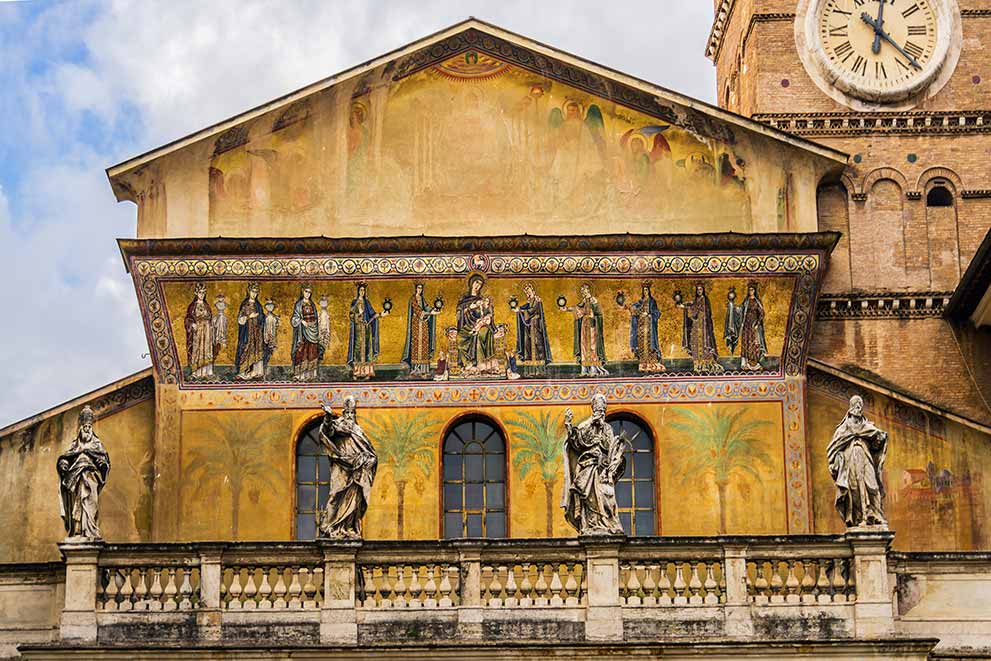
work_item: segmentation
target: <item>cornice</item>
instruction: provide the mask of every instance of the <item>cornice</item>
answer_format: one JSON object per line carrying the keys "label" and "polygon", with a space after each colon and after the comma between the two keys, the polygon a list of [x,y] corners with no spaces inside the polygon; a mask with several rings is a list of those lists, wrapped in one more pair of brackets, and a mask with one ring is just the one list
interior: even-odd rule
{"label": "cornice", "polygon": [[805,113],[759,113],[752,116],[754,120],[776,129],[804,137],[833,136],[837,137],[881,134],[914,135],[956,135],[972,133],[977,134],[991,133],[991,109],[979,110],[943,111],[902,111]]}
{"label": "cornice", "polygon": [[991,189],[970,189],[961,191],[961,196],[966,199],[972,199],[991,198]]}
{"label": "cornice", "polygon": [[715,62],[717,59],[722,46],[722,40],[726,26],[729,22],[736,3],[735,0],[723,0],[715,12],[714,18],[707,43],[706,52],[706,57]]}
{"label": "cornice", "polygon": [[928,317],[937,318],[942,317],[953,292],[852,292],[837,294],[822,294],[817,304],[816,315],[817,320],[874,319],[899,319]]}
{"label": "cornice", "polygon": [[782,22],[789,22],[794,20],[796,16],[794,13],[754,13],[751,17],[745,34],[741,43],[741,50],[746,51],[750,38],[757,24],[761,23]]}
{"label": "cornice", "polygon": [[965,9],[961,10],[961,17],[991,17],[991,9]]}

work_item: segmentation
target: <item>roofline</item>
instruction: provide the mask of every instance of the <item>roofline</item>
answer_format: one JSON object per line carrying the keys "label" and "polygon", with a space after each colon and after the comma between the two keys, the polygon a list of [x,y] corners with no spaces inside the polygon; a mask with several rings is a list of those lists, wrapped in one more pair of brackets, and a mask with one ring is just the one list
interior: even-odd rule
{"label": "roofline", "polygon": [[143,379],[153,377],[153,368],[149,366],[139,371],[103,386],[16,422],[10,424],[0,429],[0,438],[4,437],[30,427],[42,421],[69,410],[75,407],[126,387]]}
{"label": "roofline", "polygon": [[807,365],[831,375],[869,389],[901,402],[908,404],[969,427],[987,435],[991,435],[991,426],[989,426],[935,405],[903,392],[856,375],[818,359],[809,357]]}
{"label": "roofline", "polygon": [[671,90],[518,34],[472,17],[367,61],[322,79],[267,102],[150,150],[107,168],[106,173],[112,184],[115,178],[126,174],[156,159],[196,142],[218,134],[225,130],[356,76],[409,52],[421,49],[445,38],[474,27],[493,36],[509,38],[524,46],[556,58],[564,57],[613,78],[624,79],[645,91],[668,97],[672,101],[691,107],[704,109],[707,113],[751,131],[764,134],[771,138],[813,153],[846,166],[849,158],[847,153],[792,134]]}
{"label": "roofline", "polygon": [[991,229],[983,239],[965,271],[944,310],[944,315],[948,318],[963,321],[972,316],[991,286]]}

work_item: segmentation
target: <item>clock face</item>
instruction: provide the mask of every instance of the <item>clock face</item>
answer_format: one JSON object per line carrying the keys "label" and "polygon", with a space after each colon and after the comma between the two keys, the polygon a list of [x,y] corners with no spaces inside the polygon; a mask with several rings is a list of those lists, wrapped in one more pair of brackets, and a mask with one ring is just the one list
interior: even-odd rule
{"label": "clock face", "polygon": [[816,17],[819,48],[817,55],[822,69],[835,86],[854,96],[875,101],[897,100],[916,93],[938,73],[946,48],[941,48],[940,31],[940,0],[820,0]]}

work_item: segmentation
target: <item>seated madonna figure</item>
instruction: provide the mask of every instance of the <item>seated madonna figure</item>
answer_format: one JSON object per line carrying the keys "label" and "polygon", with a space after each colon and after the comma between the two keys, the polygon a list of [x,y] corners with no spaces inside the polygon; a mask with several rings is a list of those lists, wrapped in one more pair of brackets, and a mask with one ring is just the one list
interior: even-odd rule
{"label": "seated madonna figure", "polygon": [[468,289],[459,300],[457,307],[457,332],[458,360],[465,374],[469,375],[496,372],[501,370],[496,354],[496,328],[494,323],[491,299],[483,296],[484,278],[479,274],[473,274],[468,281]]}
{"label": "seated madonna figure", "polygon": [[836,486],[835,504],[838,511],[848,527],[888,526],[883,511],[884,486],[882,476],[887,447],[888,434],[880,430],[863,415],[863,399],[856,395],[851,398],[848,411],[842,422],[838,425],[827,448],[827,457],[829,469]]}

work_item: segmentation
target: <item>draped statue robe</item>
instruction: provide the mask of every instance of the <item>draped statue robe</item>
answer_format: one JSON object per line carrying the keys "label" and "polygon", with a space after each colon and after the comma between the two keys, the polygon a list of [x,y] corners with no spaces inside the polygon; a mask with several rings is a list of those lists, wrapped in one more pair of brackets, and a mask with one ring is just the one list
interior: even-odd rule
{"label": "draped statue robe", "polygon": [[319,520],[319,537],[333,539],[360,539],[362,535],[361,521],[367,509],[373,482],[377,471],[377,457],[372,445],[356,421],[328,414],[324,420],[320,433],[320,441],[330,460],[330,474],[329,497]]}
{"label": "draped statue robe", "polygon": [[609,423],[602,419],[589,418],[576,426],[568,425],[564,456],[564,486],[562,496],[562,506],[565,510],[565,518],[581,535],[596,534],[624,534],[619,515],[615,492],[615,483],[625,470],[624,441],[616,437]]}
{"label": "draped statue robe", "polygon": [[835,506],[847,526],[886,525],[883,509],[883,501],[885,490],[882,477],[887,448],[887,433],[880,430],[862,415],[858,416],[849,411],[837,427],[827,448],[827,459],[830,473],[836,485]]}
{"label": "draped statue robe", "polygon": [[57,463],[57,468],[60,481],[60,511],[68,537],[82,537],[92,539],[102,539],[99,527],[99,495],[106,481],[110,468],[109,456],[98,437],[94,433],[89,440],[84,440],[79,436],[74,439],[68,451],[61,455]]}

